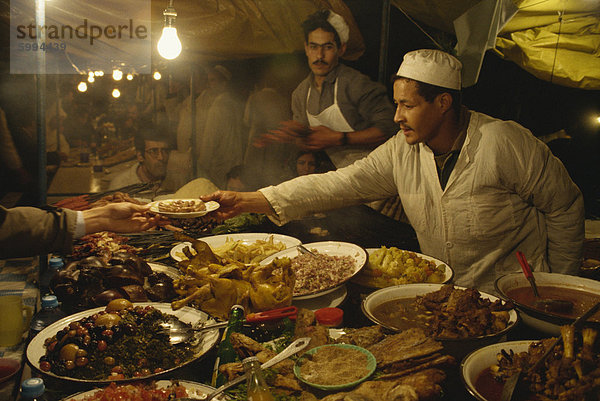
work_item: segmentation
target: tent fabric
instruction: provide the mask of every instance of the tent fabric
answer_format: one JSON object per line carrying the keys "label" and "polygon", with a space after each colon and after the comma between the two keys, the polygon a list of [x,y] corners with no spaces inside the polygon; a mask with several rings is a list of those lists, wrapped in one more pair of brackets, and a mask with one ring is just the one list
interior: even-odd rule
{"label": "tent fabric", "polygon": [[[350,27],[350,36],[344,58],[351,60],[357,60],[365,51],[364,40],[349,9],[342,0],[304,0],[284,1],[262,0],[219,0],[187,1],[175,0],[173,4],[178,14],[175,25],[183,47],[182,56],[185,60],[196,61],[201,60],[206,61],[240,59],[304,51],[304,37],[300,24],[309,15],[321,9],[330,9],[344,17]],[[152,0],[153,41],[158,40],[162,27],[162,13],[167,4],[167,0]]]}
{"label": "tent fabric", "polygon": [[[594,90],[600,89],[600,2],[587,0],[512,0],[519,10],[497,36],[493,51],[505,59],[511,60],[536,77],[563,86]],[[406,13],[419,22],[449,33],[454,33],[453,21],[471,8],[478,4],[481,0],[457,0],[450,2],[442,0],[391,0],[392,4]]]}

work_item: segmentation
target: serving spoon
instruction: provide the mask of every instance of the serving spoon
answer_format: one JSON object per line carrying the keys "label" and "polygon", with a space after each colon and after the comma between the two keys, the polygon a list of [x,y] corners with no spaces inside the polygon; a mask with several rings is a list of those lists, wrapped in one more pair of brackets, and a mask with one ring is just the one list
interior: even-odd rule
{"label": "serving spoon", "polygon": [[554,312],[563,313],[571,311],[573,308],[573,302],[566,300],[543,298],[540,296],[538,291],[534,276],[524,254],[518,250],[516,254],[525,276],[528,280],[533,290],[533,293],[535,297],[534,306],[536,308],[548,312]]}
{"label": "serving spoon", "polygon": [[[501,401],[511,401],[515,389],[522,376],[522,369],[517,369],[515,373],[506,380],[502,389],[501,397]],[[549,347],[542,356],[532,367],[527,370],[527,372],[534,372],[538,367],[542,366],[547,358],[552,352],[555,347],[562,341],[562,332],[553,343]],[[584,322],[600,308],[600,302],[598,302],[576,319],[571,325],[576,329],[580,327]]]}

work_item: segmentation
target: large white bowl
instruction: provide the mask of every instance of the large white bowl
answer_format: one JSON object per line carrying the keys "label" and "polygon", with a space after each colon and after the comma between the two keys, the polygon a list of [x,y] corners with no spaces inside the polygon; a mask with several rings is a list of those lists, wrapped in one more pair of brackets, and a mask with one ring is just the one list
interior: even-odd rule
{"label": "large white bowl", "polygon": [[[495,282],[495,287],[500,297],[515,304],[524,323],[533,328],[547,334],[555,336],[560,334],[560,325],[571,324],[574,320],[574,318],[563,317],[535,309],[515,301],[506,295],[506,291],[514,288],[529,287],[530,285],[528,281],[522,273],[511,273],[498,278]],[[543,272],[533,272],[537,286],[543,286],[548,285],[589,292],[593,294],[600,294],[600,282],[595,280],[575,276]]]}
{"label": "large white bowl", "polygon": [[533,341],[531,340],[524,340],[520,341],[515,341],[492,344],[476,350],[467,355],[462,361],[460,368],[461,376],[467,390],[479,401],[490,401],[478,392],[475,386],[476,381],[479,376],[484,370],[497,363],[496,355],[503,350],[512,350],[516,353],[525,352]]}
{"label": "large white bowl", "polygon": [[[373,322],[396,332],[394,328],[388,326],[375,317],[372,312],[376,307],[386,302],[397,299],[408,298],[412,298],[440,290],[444,284],[409,284],[393,286],[378,290],[367,296],[362,302],[361,307],[364,314]],[[459,339],[437,338],[443,344],[446,351],[456,357],[462,357],[474,349],[493,343],[500,341],[508,332],[514,328],[518,321],[518,315],[515,309],[509,309],[509,321],[507,327],[501,331],[496,333],[482,336]],[[487,293],[480,291],[481,297],[488,299],[493,302],[499,299],[499,298]],[[455,288],[466,289],[463,287],[455,286]]]}

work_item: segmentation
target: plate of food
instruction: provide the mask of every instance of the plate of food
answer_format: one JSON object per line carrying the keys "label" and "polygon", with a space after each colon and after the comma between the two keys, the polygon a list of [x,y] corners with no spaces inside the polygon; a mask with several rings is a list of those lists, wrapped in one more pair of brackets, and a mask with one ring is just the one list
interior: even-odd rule
{"label": "plate of food", "polygon": [[[227,257],[245,263],[257,263],[265,258],[285,249],[301,244],[299,239],[289,236],[280,234],[258,233],[234,233],[199,238],[198,239],[207,243],[215,254],[222,258]],[[186,251],[192,255],[196,254],[191,243],[186,241],[178,244],[171,249],[170,256],[176,261],[180,261],[188,258]],[[183,250],[187,247],[187,251]]]}
{"label": "plate of food", "polygon": [[448,265],[441,261],[432,257],[416,252],[399,249],[395,247],[387,247],[383,246],[380,248],[368,248],[368,262],[364,268],[351,281],[366,287],[375,288],[383,288],[395,285],[421,283],[447,283],[451,281],[453,276],[453,271]]}
{"label": "plate of food", "polygon": [[268,257],[259,263],[268,264],[275,259],[287,257],[291,259],[296,278],[293,296],[294,300],[308,299],[321,296],[334,291],[340,286],[353,277],[367,264],[367,253],[365,249],[352,243],[332,241],[324,241],[304,244],[305,248],[311,251],[315,256],[308,254],[303,254],[295,247],[289,248]]}
{"label": "plate of food", "polygon": [[170,343],[168,334],[159,332],[161,324],[176,321],[192,326],[215,322],[207,314],[187,306],[173,312],[170,304],[145,302],[132,304],[128,300],[121,299],[112,301],[107,306],[88,310],[65,317],[47,327],[35,336],[27,346],[26,355],[29,364],[36,370],[53,378],[76,382],[95,383],[107,383],[117,380],[123,382],[155,377],[186,365],[199,358],[211,350],[219,339],[218,329],[203,332],[190,342],[174,345]]}
{"label": "plate of food", "polygon": [[497,342],[509,332],[515,328],[518,321],[518,315],[512,304],[508,303],[493,295],[470,288],[460,287],[449,284],[410,284],[389,287],[375,291],[367,296],[362,303],[361,308],[366,317],[373,322],[393,331],[401,332],[413,328],[421,329],[443,343],[448,352],[461,358],[473,349]]}
{"label": "plate of food", "polygon": [[[118,384],[113,382],[107,387],[100,389],[95,389],[74,394],[61,400],[64,401],[91,401],[146,399],[156,401],[168,401],[175,398],[188,397],[201,400],[216,389],[207,385],[195,382],[183,380],[159,380],[150,382],[126,383]],[[226,396],[220,395],[213,398],[216,400],[224,400]]]}
{"label": "plate of food", "polygon": [[168,199],[166,200],[159,200],[150,203],[150,211],[156,213],[161,214],[169,218],[183,218],[183,219],[200,217],[218,209],[220,205],[214,201],[205,202],[199,199]]}
{"label": "plate of food", "polygon": [[299,380],[313,387],[323,390],[336,391],[356,386],[371,376],[376,368],[377,362],[373,354],[364,348],[349,344],[327,344],[307,350],[296,362],[294,366],[294,373]]}

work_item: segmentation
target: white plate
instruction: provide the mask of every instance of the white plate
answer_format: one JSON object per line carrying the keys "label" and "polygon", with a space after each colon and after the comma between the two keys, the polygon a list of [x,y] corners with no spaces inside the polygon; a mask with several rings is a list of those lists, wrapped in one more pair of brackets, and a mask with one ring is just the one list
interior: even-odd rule
{"label": "white plate", "polygon": [[477,379],[484,370],[497,363],[497,356],[503,349],[507,351],[512,350],[516,353],[525,352],[533,341],[531,340],[524,340],[520,341],[514,341],[492,344],[476,350],[467,355],[462,361],[460,368],[462,379],[468,391],[477,399],[481,401],[489,401],[475,389],[475,384]]}
{"label": "white plate", "polygon": [[181,276],[181,272],[176,268],[171,266],[166,265],[157,263],[148,262],[148,264],[151,268],[153,272],[159,273],[163,273],[165,274],[174,280],[179,278]]}
{"label": "white plate", "polygon": [[[74,314],[59,320],[44,329],[34,337],[28,345],[26,351],[27,362],[35,369],[44,374],[56,378],[75,382],[96,383],[110,383],[111,380],[88,380],[56,375],[51,372],[45,372],[40,369],[39,360],[45,353],[44,341],[54,335],[70,323],[84,318],[105,310],[105,307],[99,307]],[[168,314],[173,315],[183,322],[195,325],[200,324],[205,322],[214,323],[214,319],[210,318],[208,314],[190,307],[184,307],[176,311],[173,311],[170,304],[164,303],[143,302],[141,303],[134,303],[134,306],[152,306],[162,312]],[[206,331],[200,343],[196,348],[192,358],[176,367],[166,370],[162,372],[143,377],[144,379],[164,374],[170,372],[199,358],[212,349],[219,339],[219,329]],[[139,376],[120,380],[122,382],[140,380]]]}
{"label": "white plate", "polygon": [[333,291],[326,294],[318,297],[314,297],[309,299],[299,300],[295,297],[293,298],[292,303],[295,306],[300,307],[314,311],[322,308],[331,307],[337,307],[343,303],[347,296],[347,290],[346,285],[341,285]]}
{"label": "white plate", "polygon": [[[322,296],[337,290],[339,286],[349,280],[361,270],[367,262],[368,258],[365,249],[355,244],[344,242],[328,241],[303,244],[307,249],[311,250],[315,249],[318,253],[333,256],[350,256],[354,258],[355,262],[355,270],[351,275],[345,278],[334,285],[309,294],[294,296],[292,300],[304,300]],[[263,265],[267,265],[276,258],[288,257],[292,259],[300,254],[297,248],[293,247],[274,254],[259,263]]]}
{"label": "white plate", "polygon": [[159,203],[167,204],[171,202],[178,201],[186,201],[203,202],[199,199],[168,199],[164,200],[155,201],[150,203],[150,211],[156,213],[163,215],[170,218],[194,218],[203,216],[210,212],[217,210],[220,206],[218,202],[213,201],[205,202],[205,210],[193,212],[178,213],[174,212],[164,212],[159,210]]}
{"label": "white plate", "polygon": [[[193,398],[204,399],[207,395],[215,390],[215,388],[207,385],[195,382],[183,380],[175,380],[181,385],[187,389],[188,397]],[[62,399],[61,401],[84,401],[88,397],[90,397],[99,391],[104,389],[96,389],[78,393]],[[171,380],[160,380],[156,382],[156,387],[159,389],[166,388],[173,384]],[[224,400],[223,395],[219,395],[214,398],[216,400]]]}
{"label": "white plate", "polygon": [[[199,238],[197,239],[206,242],[213,250],[222,246],[229,240],[238,241],[245,245],[251,245],[260,240],[263,241],[269,241],[270,237],[273,237],[273,241],[283,243],[287,249],[288,248],[301,244],[300,240],[294,237],[280,234],[258,233],[233,233]],[[186,246],[190,247],[193,254],[195,253],[190,242],[182,242],[173,247],[170,252],[170,257],[178,262],[187,258],[183,252],[183,250]]]}
{"label": "white plate", "polygon": [[[454,273],[452,269],[449,265],[442,261],[427,255],[422,254],[414,251],[402,250],[408,252],[412,252],[417,256],[423,259],[428,261],[433,262],[437,265],[445,265],[445,275],[444,279],[442,283],[447,283],[451,282]],[[385,288],[389,286],[396,285],[392,283],[385,286],[378,286],[373,283],[369,282],[368,277],[360,274],[359,274],[353,278],[352,281],[363,286],[373,288]],[[366,248],[368,255],[369,255],[382,248]],[[367,265],[369,262],[367,260]]]}

